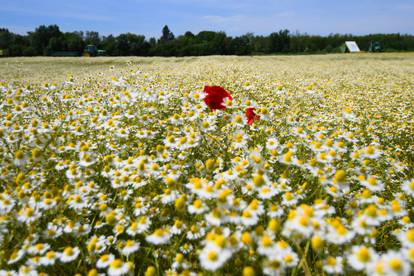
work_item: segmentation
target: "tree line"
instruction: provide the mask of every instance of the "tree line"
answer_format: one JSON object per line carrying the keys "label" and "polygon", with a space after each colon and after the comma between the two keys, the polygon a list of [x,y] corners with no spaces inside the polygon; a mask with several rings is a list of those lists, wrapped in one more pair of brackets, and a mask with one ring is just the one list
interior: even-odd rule
{"label": "tree line", "polygon": [[50,55],[54,52],[75,52],[81,54],[86,45],[95,45],[100,49],[105,50],[105,54],[111,56],[190,56],[213,55],[239,55],[293,53],[329,53],[338,52],[345,41],[354,39],[362,50],[367,50],[371,41],[377,41],[381,43],[385,51],[414,51],[414,35],[396,33],[392,34],[371,34],[367,35],[333,34],[327,36],[313,35],[298,32],[292,33],[286,29],[274,32],[266,36],[249,33],[239,36],[229,36],[224,32],[202,31],[197,34],[188,31],[184,34],[176,37],[166,25],[162,30],[161,35],[158,39],[153,37],[148,39],[143,35],[131,33],[124,33],[117,36],[112,35],[102,36],[96,31],[88,31],[62,32],[57,25],[42,25],[25,35],[15,34],[4,28],[0,28],[0,48],[10,56],[29,56]]}

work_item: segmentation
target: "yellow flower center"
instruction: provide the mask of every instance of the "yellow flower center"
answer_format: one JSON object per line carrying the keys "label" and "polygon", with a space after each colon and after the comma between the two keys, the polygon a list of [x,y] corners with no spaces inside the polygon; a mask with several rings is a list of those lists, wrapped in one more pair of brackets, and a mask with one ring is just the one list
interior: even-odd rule
{"label": "yellow flower center", "polygon": [[265,236],[263,237],[261,243],[262,241],[262,246],[264,247],[268,247],[272,245],[272,240],[269,236]]}
{"label": "yellow flower center", "polygon": [[245,210],[244,210],[242,214],[243,217],[246,218],[250,218],[252,216],[250,212],[251,211]]}
{"label": "yellow flower center", "polygon": [[48,259],[52,259],[56,256],[55,252],[51,251],[50,251],[46,253],[46,258]]}
{"label": "yellow flower center", "polygon": [[370,216],[371,217],[376,217],[377,215],[377,210],[375,206],[376,205],[369,205],[371,206],[367,207],[365,211],[366,215]]}
{"label": "yellow flower center", "polygon": [[283,161],[286,162],[291,162],[292,160],[293,153],[292,151],[288,151],[283,157]]}
{"label": "yellow flower center", "polygon": [[371,260],[371,256],[369,251],[368,248],[364,247],[363,247],[357,252],[356,256],[357,254],[357,259],[362,262],[365,263],[369,262]]}
{"label": "yellow flower center", "polygon": [[263,175],[259,174],[255,174],[253,178],[253,182],[255,186],[259,187],[263,185],[265,183],[265,179],[264,179]]}
{"label": "yellow flower center", "polygon": [[369,177],[368,180],[368,184],[372,186],[376,186],[377,185],[377,181],[375,177]]}
{"label": "yellow flower center", "polygon": [[414,229],[409,229],[411,230],[407,231],[406,236],[407,240],[411,242],[414,242]]}
{"label": "yellow flower center", "polygon": [[38,244],[36,244],[35,247],[37,251],[41,251],[44,247],[44,245],[40,243]]}
{"label": "yellow flower center", "polygon": [[286,193],[285,194],[285,199],[289,201],[293,199],[294,198],[292,194],[293,193],[288,192]]}
{"label": "yellow flower center", "polygon": [[244,232],[242,235],[241,239],[244,244],[251,244],[253,240],[252,239],[249,233],[248,232]]}
{"label": "yellow flower center", "polygon": [[212,261],[216,261],[218,259],[218,255],[216,251],[209,251],[207,256],[208,260]]}
{"label": "yellow flower center", "polygon": [[127,247],[131,247],[131,246],[135,245],[135,242],[133,240],[129,240],[127,241],[125,246]]}
{"label": "yellow flower center", "polygon": [[346,235],[348,231],[347,230],[344,226],[340,225],[336,228],[337,235],[338,234],[342,236]]}
{"label": "yellow flower center", "polygon": [[243,141],[243,135],[239,133],[234,136],[235,141],[239,143]]}
{"label": "yellow flower center", "polygon": [[407,254],[410,261],[413,262],[414,262],[414,248],[410,248],[412,249],[409,249]]}
{"label": "yellow flower center", "polygon": [[291,263],[293,260],[293,256],[289,254],[287,254],[284,258],[285,263]]}
{"label": "yellow flower center", "polygon": [[64,250],[64,254],[68,256],[72,256],[74,254],[73,249],[72,247],[66,247]]}
{"label": "yellow flower center", "polygon": [[216,237],[215,242],[216,245],[222,248],[224,248],[224,247],[226,243],[226,238],[222,235],[220,235]]}
{"label": "yellow flower center", "polygon": [[308,217],[304,216],[302,216],[299,220],[299,224],[305,227],[308,226],[309,222],[310,222]]}
{"label": "yellow flower center", "polygon": [[198,209],[201,208],[202,205],[202,201],[200,200],[195,200],[193,204],[194,207]]}
{"label": "yellow flower center", "polygon": [[112,261],[110,265],[110,268],[117,269],[121,268],[123,264],[122,260],[118,259],[116,259]]}
{"label": "yellow flower center", "polygon": [[105,262],[109,260],[109,255],[104,255],[100,257],[100,261],[103,262]]}
{"label": "yellow flower center", "polygon": [[236,115],[234,119],[236,123],[242,123],[242,117],[240,115]]}
{"label": "yellow flower center", "polygon": [[202,127],[204,128],[208,128],[210,125],[207,121],[203,121],[202,123]]}
{"label": "yellow flower center", "polygon": [[334,178],[335,182],[343,182],[346,178],[346,172],[343,170],[339,170],[335,173]]}
{"label": "yellow flower center", "polygon": [[18,150],[15,154],[15,158],[21,160],[19,159],[23,159],[24,155],[24,153],[22,151]]}
{"label": "yellow flower center", "polygon": [[393,258],[389,261],[389,265],[392,270],[397,271],[401,271],[402,267],[402,263],[400,259],[394,258]]}
{"label": "yellow flower center", "polygon": [[162,237],[164,234],[164,230],[162,229],[158,229],[154,232],[155,236]]}
{"label": "yellow flower center", "polygon": [[333,266],[336,265],[337,262],[335,258],[331,256],[330,255],[327,259],[327,263],[329,266]]}
{"label": "yellow flower center", "polygon": [[371,155],[375,153],[375,148],[372,146],[368,146],[366,149],[366,153]]}

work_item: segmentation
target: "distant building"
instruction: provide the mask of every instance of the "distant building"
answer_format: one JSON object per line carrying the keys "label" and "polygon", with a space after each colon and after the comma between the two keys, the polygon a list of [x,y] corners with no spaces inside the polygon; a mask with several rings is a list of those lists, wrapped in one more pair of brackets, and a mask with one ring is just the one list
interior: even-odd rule
{"label": "distant building", "polygon": [[353,53],[360,52],[360,50],[356,42],[354,41],[346,41],[341,48],[342,52],[348,52]]}

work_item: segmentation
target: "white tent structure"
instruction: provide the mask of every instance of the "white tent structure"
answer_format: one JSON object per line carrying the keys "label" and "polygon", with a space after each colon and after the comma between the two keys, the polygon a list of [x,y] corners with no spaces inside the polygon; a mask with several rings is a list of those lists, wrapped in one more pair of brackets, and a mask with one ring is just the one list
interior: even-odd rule
{"label": "white tent structure", "polygon": [[346,40],[345,45],[348,51],[352,53],[359,52],[360,52],[360,50],[356,42],[354,41],[347,41]]}

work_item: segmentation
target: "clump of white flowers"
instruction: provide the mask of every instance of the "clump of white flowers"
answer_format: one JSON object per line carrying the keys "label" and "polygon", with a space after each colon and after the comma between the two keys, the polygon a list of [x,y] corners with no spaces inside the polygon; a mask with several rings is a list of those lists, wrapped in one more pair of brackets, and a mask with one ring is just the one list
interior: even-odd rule
{"label": "clump of white flowers", "polygon": [[[85,275],[190,275],[201,272],[253,275],[277,275],[286,273],[323,274],[411,275],[414,262],[414,242],[413,203],[414,197],[413,150],[413,94],[408,84],[399,86],[398,81],[385,74],[379,80],[390,82],[384,89],[369,73],[365,82],[318,71],[331,79],[315,78],[311,81],[295,77],[278,84],[272,74],[275,66],[262,61],[255,67],[241,64],[223,67],[209,64],[194,71],[189,67],[139,71],[115,77],[109,82],[93,78],[85,82],[72,81],[47,87],[0,83],[0,275],[80,274]],[[217,87],[202,88],[215,83],[222,86],[219,98]]]}

